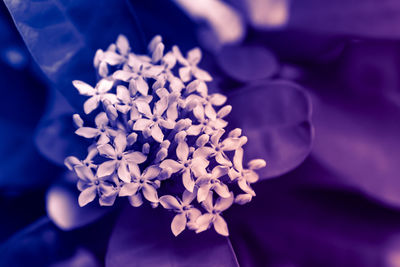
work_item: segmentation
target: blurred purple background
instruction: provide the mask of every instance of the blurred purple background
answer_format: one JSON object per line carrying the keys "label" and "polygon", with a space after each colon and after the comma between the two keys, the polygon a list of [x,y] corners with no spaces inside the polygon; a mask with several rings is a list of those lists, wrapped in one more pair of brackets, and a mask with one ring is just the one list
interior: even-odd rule
{"label": "blurred purple background", "polygon": [[[400,267],[400,3],[396,0],[335,0],[329,1],[297,0],[170,0],[62,1],[50,0],[26,1],[4,0],[0,10],[0,80],[2,96],[0,102],[0,266],[238,266],[381,266]],[[177,43],[184,52],[196,46],[203,50],[202,66],[215,77],[209,88],[225,93],[234,109],[228,118],[230,125],[241,127],[250,140],[246,147],[247,158],[262,157],[268,165],[260,174],[261,181],[254,185],[257,195],[250,204],[231,208],[225,215],[230,231],[229,239],[218,237],[212,230],[198,235],[186,233],[176,238],[169,231],[169,220],[162,211],[145,207],[139,208],[125,207],[125,201],[119,201],[113,209],[98,207],[97,202],[80,209],[77,200],[78,193],[74,180],[63,165],[64,157],[71,155],[82,155],[87,146],[74,133],[72,114],[81,111],[83,99],[72,86],[72,80],[79,79],[94,83],[96,78],[92,59],[97,48],[106,49],[121,33],[127,36],[135,53],[143,53],[153,35],[160,34],[168,48]]]}

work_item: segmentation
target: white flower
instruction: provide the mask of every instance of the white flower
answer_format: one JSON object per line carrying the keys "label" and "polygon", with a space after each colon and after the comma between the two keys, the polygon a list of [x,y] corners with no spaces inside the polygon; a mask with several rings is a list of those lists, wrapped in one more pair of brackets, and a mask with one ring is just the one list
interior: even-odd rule
{"label": "white flower", "polygon": [[91,96],[84,104],[84,110],[86,114],[90,113],[99,106],[100,101],[102,101],[106,99],[113,103],[117,102],[117,98],[116,98],[115,94],[108,93],[111,89],[115,81],[106,79],[101,79],[97,84],[95,88],[84,82],[76,80],[72,83],[78,90],[81,95]]}
{"label": "white flower", "polygon": [[182,200],[170,195],[166,195],[162,196],[159,200],[161,205],[166,209],[172,210],[178,214],[173,218],[171,225],[171,230],[175,236],[179,235],[186,227],[193,229],[197,226],[195,223],[197,218],[202,214],[198,209],[193,207],[191,204],[197,194],[185,191],[182,196]]}
{"label": "white flower", "polygon": [[241,146],[242,140],[239,138],[227,137],[224,141],[220,142],[220,138],[221,138],[225,131],[224,130],[220,130],[210,137],[210,146],[205,146],[200,148],[195,151],[195,155],[197,156],[206,158],[211,157],[215,157],[216,161],[220,164],[227,166],[233,166],[230,160],[225,153],[225,151],[232,151],[237,149]]}
{"label": "white flower", "polygon": [[[103,177],[99,178],[98,176],[93,174],[92,170],[86,166],[77,166],[73,169],[75,169],[76,173],[79,178],[78,184],[78,188],[81,192],[78,199],[79,204],[81,207],[86,205],[91,202],[95,199],[98,194],[100,205],[106,205],[109,203],[112,205],[114,201],[112,199],[112,203],[110,203],[110,196],[114,195],[114,188],[111,182],[109,182],[109,177]],[[104,202],[101,200],[109,200]],[[113,198],[115,201],[115,197]]]}
{"label": "white flower", "polygon": [[82,127],[78,128],[75,132],[76,134],[86,138],[94,138],[98,137],[97,143],[98,145],[102,145],[106,144],[110,142],[110,138],[114,137],[117,135],[117,131],[108,126],[109,122],[106,113],[102,112],[97,115],[95,119],[95,123],[97,128],[87,127]]}
{"label": "white flower", "polygon": [[160,163],[160,167],[164,169],[169,169],[174,173],[178,172],[182,173],[182,181],[184,186],[189,192],[193,192],[194,187],[195,183],[195,177],[199,177],[206,174],[205,168],[208,166],[209,162],[205,159],[200,157],[194,158],[189,157],[189,148],[187,143],[183,140],[179,142],[176,151],[177,161],[170,159],[166,159]]}
{"label": "white flower", "polygon": [[[111,44],[106,51],[97,50],[94,60],[95,68],[101,78],[94,88],[83,81],[72,81],[80,94],[89,97],[84,104],[84,110],[87,115],[99,108],[94,121],[95,127],[86,124],[78,114],[73,114],[73,120],[77,129],[75,133],[93,141],[84,160],[72,156],[65,158],[65,165],[78,176],[79,204],[83,206],[91,202],[98,196],[100,205],[107,206],[113,205],[117,197],[127,197],[132,206],[138,207],[147,202],[154,208],[159,205],[176,213],[171,223],[172,233],[176,236],[187,228],[198,233],[208,229],[212,224],[218,233],[225,236],[229,235],[226,221],[221,217],[221,213],[230,207],[232,203],[245,204],[256,195],[250,184],[258,180],[256,170],[265,166],[265,161],[259,159],[250,161],[247,170],[243,168],[243,148],[248,138],[242,135],[241,129],[233,129],[225,139],[221,140],[228,122],[224,119],[232,109],[230,105],[223,106],[227,99],[221,93],[209,94],[206,82],[212,80],[210,74],[198,67],[202,54],[199,48],[191,49],[185,59],[177,47],[173,47],[172,51],[167,51],[160,36],[154,37],[148,47],[149,55],[139,55],[132,52],[126,36],[120,35],[115,44]],[[237,185],[243,192],[235,196],[233,192],[238,192]],[[213,206],[213,196],[218,198]]]}
{"label": "white flower", "polygon": [[236,180],[239,186],[244,192],[252,197],[256,195],[254,191],[251,187],[250,184],[258,181],[259,177],[257,173],[254,170],[262,168],[266,165],[265,161],[260,159],[256,160],[253,160],[248,164],[250,168],[245,170],[243,167],[243,152],[244,154],[243,148],[240,148],[235,151],[234,160],[233,158],[234,167],[230,169],[228,174],[231,180]]}
{"label": "white flower", "polygon": [[135,92],[134,90],[134,94],[132,97],[129,91],[126,87],[122,85],[118,85],[117,88],[117,97],[119,101],[121,101],[116,104],[116,109],[122,113],[125,114],[129,113],[130,115],[130,120],[136,120],[140,118],[141,118],[141,116],[136,106],[136,101],[138,100],[143,101],[149,104],[152,100],[152,96],[136,96]]}
{"label": "white flower", "polygon": [[225,198],[231,197],[228,186],[222,182],[219,178],[227,174],[228,172],[228,168],[224,166],[216,166],[212,171],[212,173],[208,173],[202,177],[201,177],[195,182],[198,187],[197,194],[197,199],[199,203],[205,200],[209,194],[211,190],[215,191],[220,197]]}
{"label": "white flower", "polygon": [[175,122],[167,118],[164,118],[163,114],[167,110],[168,106],[168,98],[162,98],[154,104],[153,113],[151,110],[149,104],[144,101],[137,101],[136,105],[140,113],[143,114],[143,118],[138,119],[133,126],[133,130],[140,131],[148,131],[153,138],[155,140],[160,143],[164,140],[164,135],[161,128],[170,129],[174,128]]}
{"label": "white flower", "polygon": [[118,134],[114,140],[114,147],[109,144],[98,146],[98,150],[101,155],[111,160],[109,160],[99,165],[98,171],[98,175],[101,177],[111,175],[116,169],[119,178],[125,182],[130,182],[131,178],[128,168],[128,164],[132,168],[137,167],[137,164],[143,163],[147,158],[143,153],[136,151],[125,151],[127,146],[127,142],[126,137],[122,134]]}
{"label": "white flower", "polygon": [[148,95],[149,86],[146,81],[147,78],[151,78],[155,77],[162,71],[162,67],[158,66],[154,66],[148,62],[146,59],[138,57],[132,54],[131,53],[128,60],[128,64],[124,66],[124,69],[115,71],[112,78],[131,83],[131,86],[134,88],[144,96]]}
{"label": "white flower", "polygon": [[193,113],[199,124],[191,126],[187,131],[188,135],[198,135],[203,132],[209,135],[213,135],[217,131],[222,129],[227,126],[228,123],[221,118],[217,116],[217,114],[214,109],[211,105],[206,105],[204,108],[202,105],[198,105],[193,109]]}
{"label": "white flower", "polygon": [[179,62],[179,63],[183,65],[184,66],[179,69],[179,74],[181,79],[185,82],[189,81],[192,77],[193,76],[198,79],[201,80],[206,81],[210,81],[213,79],[212,78],[208,72],[199,68],[198,67],[197,65],[200,61],[202,56],[201,51],[199,48],[195,48],[191,50],[187,53],[187,59],[183,57],[183,56],[178,47],[174,45],[173,50],[173,52],[176,58]]}
{"label": "white flower", "polygon": [[159,186],[157,182],[153,181],[160,173],[161,169],[155,165],[147,167],[141,175],[140,170],[137,166],[131,166],[129,167],[132,180],[131,182],[128,182],[123,185],[119,193],[120,196],[129,196],[129,200],[132,205],[136,207],[142,205],[143,201],[140,192],[142,192],[144,197],[149,201],[154,203],[158,202],[158,195],[156,190]]}
{"label": "white flower", "polygon": [[74,156],[70,156],[65,159],[64,162],[68,169],[72,171],[77,166],[86,166],[90,168],[97,168],[97,166],[98,165],[94,164],[93,159],[96,155],[97,157],[98,151],[96,145],[93,145],[88,148],[88,153],[87,157],[83,160],[80,160]]}
{"label": "white flower", "polygon": [[196,223],[198,226],[196,233],[198,233],[206,230],[213,224],[215,231],[220,234],[224,236],[228,236],[229,234],[228,228],[226,222],[220,214],[227,209],[232,205],[234,199],[233,194],[227,198],[219,198],[213,206],[212,193],[209,194],[205,201],[202,202],[202,205],[207,212],[197,218]]}

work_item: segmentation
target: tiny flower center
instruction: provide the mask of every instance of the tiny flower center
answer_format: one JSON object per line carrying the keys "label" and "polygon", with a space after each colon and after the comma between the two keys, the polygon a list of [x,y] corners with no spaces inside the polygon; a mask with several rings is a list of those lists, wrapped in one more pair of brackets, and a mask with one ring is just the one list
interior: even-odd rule
{"label": "tiny flower center", "polygon": [[117,160],[122,160],[123,157],[122,154],[118,154],[117,156]]}

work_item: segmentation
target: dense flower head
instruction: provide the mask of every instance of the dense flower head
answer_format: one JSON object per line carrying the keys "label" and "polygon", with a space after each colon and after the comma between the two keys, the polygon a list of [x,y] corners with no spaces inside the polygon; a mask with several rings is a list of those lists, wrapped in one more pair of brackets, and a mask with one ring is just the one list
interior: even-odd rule
{"label": "dense flower head", "polygon": [[66,158],[65,165],[78,176],[79,205],[84,206],[98,197],[100,205],[107,206],[113,205],[117,197],[127,197],[132,206],[139,207],[146,201],[154,207],[161,206],[176,213],[172,221],[171,228],[174,235],[179,235],[186,227],[199,233],[213,226],[220,235],[229,235],[227,225],[221,214],[234,203],[243,204],[248,203],[256,195],[250,185],[259,179],[255,170],[265,167],[266,163],[261,159],[252,160],[247,164],[247,168],[243,168],[243,146],[247,143],[247,139],[239,128],[228,132],[224,130],[228,123],[225,119],[233,107],[224,104],[227,98],[220,93],[209,94],[206,82],[213,80],[210,74],[198,66],[202,56],[200,48],[191,49],[185,58],[176,45],[167,53],[160,36],[154,37],[148,47],[149,55],[139,55],[132,52],[126,36],[120,35],[115,44],[111,44],[106,51],[98,50],[95,55],[94,63],[99,79],[94,87],[82,81],[74,80],[73,84],[80,94],[88,97],[83,106],[85,114],[95,113],[94,124],[87,124],[77,113],[73,117],[76,128],[76,134],[94,142],[88,148],[87,158],[81,160],[73,156]]}

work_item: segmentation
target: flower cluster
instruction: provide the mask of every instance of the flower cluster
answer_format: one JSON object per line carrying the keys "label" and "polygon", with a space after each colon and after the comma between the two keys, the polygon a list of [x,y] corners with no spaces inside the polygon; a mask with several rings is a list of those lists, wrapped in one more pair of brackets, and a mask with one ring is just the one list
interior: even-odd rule
{"label": "flower cluster", "polygon": [[264,160],[258,159],[250,161],[247,169],[243,168],[243,146],[248,141],[239,128],[233,130],[226,134],[224,129],[228,123],[223,119],[231,112],[231,106],[225,105],[226,97],[221,94],[208,94],[207,82],[213,80],[208,72],[198,67],[202,55],[200,49],[196,48],[189,51],[187,57],[183,56],[178,47],[174,46],[171,51],[164,53],[164,45],[160,36],[154,37],[148,47],[150,56],[133,54],[126,37],[120,35],[115,44],[110,45],[106,51],[98,50],[93,61],[100,81],[94,87],[82,81],[72,81],[80,94],[89,97],[84,104],[84,111],[87,115],[99,110],[94,119],[94,125],[86,125],[79,114],[73,116],[77,135],[93,140],[93,144],[88,147],[88,155],[83,161],[73,156],[66,158],[65,165],[76,173],[79,178],[77,186],[81,192],[79,196],[79,205],[84,206],[98,197],[100,205],[111,206],[117,197],[127,197],[132,206],[139,207],[145,199],[154,207],[161,206],[176,213],[171,225],[172,233],[178,236],[186,227],[199,233],[213,226],[219,234],[228,236],[227,224],[220,214],[234,203],[243,204],[248,202],[256,195],[250,185],[259,179],[255,171],[267,165]]}

